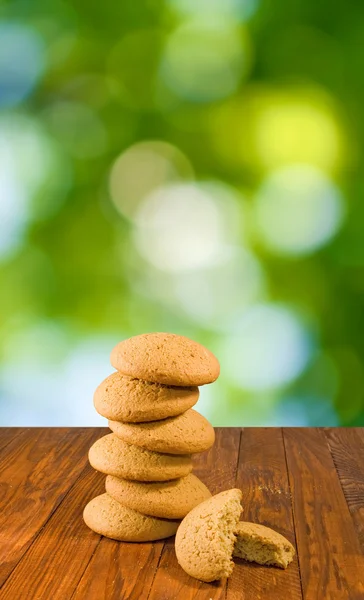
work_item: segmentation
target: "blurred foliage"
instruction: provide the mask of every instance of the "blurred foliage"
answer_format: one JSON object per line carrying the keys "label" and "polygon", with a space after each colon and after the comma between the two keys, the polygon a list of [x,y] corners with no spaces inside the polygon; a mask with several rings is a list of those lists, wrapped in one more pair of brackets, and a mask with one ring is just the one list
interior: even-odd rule
{"label": "blurred foliage", "polygon": [[[32,394],[27,400],[27,370],[18,372],[24,388],[11,389],[9,370],[17,368],[17,344],[29,349],[29,364],[37,363],[41,406],[37,413],[39,423],[47,423],[50,399],[42,385],[42,372],[51,356],[61,370],[82,341],[120,338],[151,330],[182,332],[206,344],[219,356],[222,366],[221,380],[204,393],[200,409],[217,425],[271,424],[316,425],[364,425],[364,205],[363,201],[364,87],[364,6],[358,2],[340,3],[305,1],[232,0],[195,3],[189,0],[147,0],[98,3],[18,0],[2,3],[0,30],[0,183],[1,187],[0,298],[1,357],[0,386],[1,417],[5,425],[9,420],[8,395],[23,414],[23,425],[32,409]],[[194,176],[181,175],[177,153],[153,158],[136,163],[130,193],[139,196],[138,177],[145,185],[133,215],[128,212],[128,190],[114,198],[109,184],[114,162],[134,144],[156,140],[167,142],[185,156]],[[308,213],[309,190],[301,200],[307,166],[327,181]],[[233,339],[242,335],[241,353],[235,364],[252,357],[237,383],[228,369]],[[168,198],[178,203],[176,185],[190,182],[196,189],[196,199],[183,187],[187,202],[175,218],[168,211]],[[266,337],[254,327],[255,307],[270,306]],[[245,268],[225,257],[235,249],[247,251],[254,261]],[[169,250],[187,258],[174,273],[164,259]],[[198,187],[204,181],[227,184],[229,192],[216,187],[214,196]],[[297,330],[277,321],[281,308],[296,319]],[[262,384],[248,382],[261,355]],[[286,188],[294,203],[292,212],[282,208],[281,197]],[[52,332],[32,350],[38,326]],[[263,226],[269,213],[276,239],[273,245]],[[211,246],[211,255],[199,246],[195,231]],[[276,172],[282,179],[280,192],[269,183]],[[73,424],[72,405],[66,405],[65,423]],[[283,244],[285,234],[292,237],[290,252]],[[259,282],[250,294],[252,271]],[[335,217],[335,202],[340,202],[340,216]],[[294,247],[297,238],[303,239],[303,247]],[[160,189],[169,194],[165,204]],[[175,229],[175,241],[166,235]],[[21,349],[23,368],[28,363]],[[297,178],[289,180],[297,165]]]}

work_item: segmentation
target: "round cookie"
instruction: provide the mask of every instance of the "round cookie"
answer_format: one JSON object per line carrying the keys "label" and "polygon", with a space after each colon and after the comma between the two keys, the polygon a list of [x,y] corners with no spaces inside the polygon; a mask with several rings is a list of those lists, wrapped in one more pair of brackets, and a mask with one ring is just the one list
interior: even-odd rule
{"label": "round cookie", "polygon": [[190,454],[204,451],[208,449],[213,445],[215,438],[215,433],[213,427],[203,416],[192,408],[181,415],[163,420],[146,423],[123,423],[115,421],[109,421],[109,427],[119,438],[128,443],[146,448],[151,451],[174,454]]}
{"label": "round cookie", "polygon": [[235,539],[234,535],[242,509],[240,504],[242,493],[240,489],[232,489],[216,495],[194,508],[184,519],[178,529],[175,542],[175,550],[178,562],[185,571],[190,575],[205,582],[209,582],[230,576],[234,565],[231,559],[233,554]]}
{"label": "round cookie", "polygon": [[178,386],[198,386],[211,383],[218,378],[220,371],[219,362],[211,352],[198,343],[186,337],[168,333],[150,333],[136,336],[123,341],[116,345],[111,353],[111,363],[113,367],[125,375],[152,382]]}
{"label": "round cookie", "polygon": [[91,447],[89,451],[89,462],[96,470],[121,478],[140,481],[163,481],[175,479],[188,475],[192,469],[192,461],[190,455],[181,455],[163,454],[150,451],[144,448],[126,443],[112,433],[105,436],[96,441]]}
{"label": "round cookie", "polygon": [[158,420],[181,414],[196,404],[199,397],[199,391],[197,387],[180,387],[166,386],[162,384],[149,382],[125,376],[117,371],[106,378],[97,388],[94,395],[94,405],[98,413],[109,419],[127,422],[142,422]]}
{"label": "round cookie", "polygon": [[175,521],[160,519],[144,515],[122,505],[116,501],[106,493],[92,499],[86,506],[83,513],[83,517],[84,521],[89,528],[99,534],[117,540],[128,542],[147,542],[166,538],[174,535],[180,522]]}
{"label": "round cookie", "polygon": [[207,487],[194,474],[172,481],[156,483],[144,483],[122,479],[111,476],[107,476],[106,481],[106,492],[116,500],[126,506],[134,510],[141,511],[145,514],[158,517],[170,519],[181,519],[193,508],[211,496]]}

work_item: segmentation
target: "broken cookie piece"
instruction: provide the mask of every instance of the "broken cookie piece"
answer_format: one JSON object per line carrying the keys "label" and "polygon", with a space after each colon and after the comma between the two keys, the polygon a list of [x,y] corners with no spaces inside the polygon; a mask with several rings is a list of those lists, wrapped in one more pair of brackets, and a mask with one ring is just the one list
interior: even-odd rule
{"label": "broken cookie piece", "polygon": [[262,525],[248,522],[239,522],[235,531],[236,535],[236,540],[233,555],[239,557],[245,560],[263,565],[271,565],[286,569],[290,562],[292,561],[295,554],[295,550],[291,543],[282,535],[267,527]]}

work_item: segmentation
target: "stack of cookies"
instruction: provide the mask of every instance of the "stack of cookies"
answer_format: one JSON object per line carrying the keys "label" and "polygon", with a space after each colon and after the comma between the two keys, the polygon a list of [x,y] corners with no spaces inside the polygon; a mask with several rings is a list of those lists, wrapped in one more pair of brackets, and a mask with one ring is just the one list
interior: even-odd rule
{"label": "stack of cookies", "polygon": [[91,500],[84,510],[84,520],[89,527],[98,533],[111,538],[126,541],[151,541],[171,536],[175,533],[181,520],[196,506],[211,496],[209,490],[192,472],[192,454],[207,450],[214,444],[214,429],[206,419],[192,408],[197,402],[199,395],[198,386],[210,383],[216,380],[219,374],[219,363],[213,354],[201,345],[185,337],[162,333],[152,333],[137,336],[119,343],[111,352],[111,364],[117,371],[105,379],[96,390],[94,400],[95,409],[108,420],[112,433],[98,440],[89,451],[90,464],[97,470],[106,474],[106,493]]}

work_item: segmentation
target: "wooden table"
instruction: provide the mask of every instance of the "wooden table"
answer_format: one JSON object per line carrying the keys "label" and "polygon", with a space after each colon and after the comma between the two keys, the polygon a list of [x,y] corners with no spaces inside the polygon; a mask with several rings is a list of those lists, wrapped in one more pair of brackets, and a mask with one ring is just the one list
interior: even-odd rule
{"label": "wooden table", "polygon": [[98,428],[7,428],[0,431],[0,599],[5,600],[105,600],[138,599],[147,600],[234,599],[253,600],[364,600],[364,429],[339,429],[221,428],[216,430],[217,440],[211,451],[196,456],[195,471],[214,493],[233,487],[240,487],[243,492],[244,518],[271,526],[286,536],[297,547],[297,557],[286,571],[237,561],[233,574],[227,582],[205,584],[191,578],[183,572],[176,561],[173,539],[149,544],[121,543],[101,537],[87,529],[82,520],[82,509],[90,499],[103,491],[104,477],[91,469],[87,461],[87,452],[90,445],[109,430]]}

